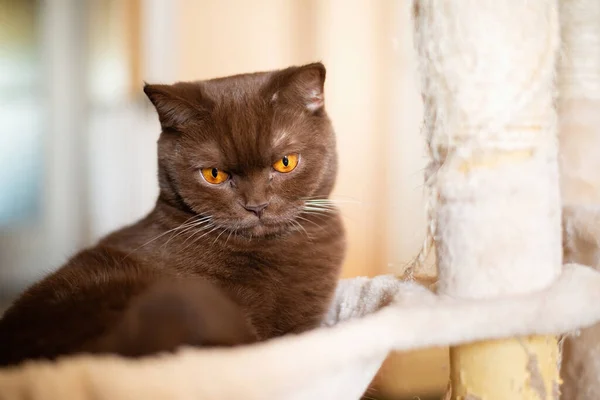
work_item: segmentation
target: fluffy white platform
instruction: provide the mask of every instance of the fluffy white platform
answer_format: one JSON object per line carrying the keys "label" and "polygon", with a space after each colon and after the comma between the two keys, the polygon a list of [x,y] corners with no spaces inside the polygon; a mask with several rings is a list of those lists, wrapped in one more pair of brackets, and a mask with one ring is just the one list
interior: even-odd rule
{"label": "fluffy white platform", "polygon": [[485,339],[534,334],[556,334],[591,325],[600,321],[600,307],[589,307],[600,303],[600,274],[589,268],[577,265],[566,265],[560,277],[552,286],[535,293],[514,297],[475,301],[459,300],[435,295],[416,283],[398,281],[389,275],[372,279],[358,278],[341,282],[336,295],[336,300],[322,328],[300,335],[283,337],[260,344],[229,349],[183,349],[176,354],[133,360],[109,356],[100,357],[86,356],[68,357],[55,362],[31,362],[19,367],[0,371],[0,399],[75,399],[79,400],[162,399],[359,399],[389,351],[451,345]]}

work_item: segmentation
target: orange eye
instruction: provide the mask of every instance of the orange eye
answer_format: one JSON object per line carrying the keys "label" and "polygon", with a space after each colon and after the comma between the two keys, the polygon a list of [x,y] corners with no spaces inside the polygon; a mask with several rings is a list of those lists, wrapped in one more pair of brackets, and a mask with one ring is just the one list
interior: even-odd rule
{"label": "orange eye", "polygon": [[229,175],[227,173],[216,168],[203,168],[201,171],[202,175],[207,182],[211,184],[216,184],[214,185],[220,184],[224,182],[228,179]]}
{"label": "orange eye", "polygon": [[290,154],[285,156],[273,164],[273,168],[277,171],[282,173],[286,173],[290,172],[295,169],[298,164],[299,160],[299,154]]}

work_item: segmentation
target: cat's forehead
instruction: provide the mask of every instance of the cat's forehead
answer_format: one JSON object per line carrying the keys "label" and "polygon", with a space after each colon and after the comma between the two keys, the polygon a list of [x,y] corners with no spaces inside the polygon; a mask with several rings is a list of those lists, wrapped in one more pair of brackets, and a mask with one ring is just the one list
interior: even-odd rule
{"label": "cat's forehead", "polygon": [[313,119],[311,124],[312,109],[302,107],[304,97],[301,88],[289,83],[284,86],[286,91],[282,96],[278,96],[281,88],[280,77],[270,72],[260,72],[202,81],[194,87],[203,101],[202,106],[207,112],[194,130],[201,142],[199,146],[194,146],[204,166],[209,165],[232,170],[243,170],[269,167],[278,159],[292,152],[299,152],[309,146],[316,130]]}
{"label": "cat's forehead", "polygon": [[277,123],[277,118],[273,118],[272,112],[265,110],[260,107],[254,108],[251,104],[238,101],[231,101],[226,105],[214,109],[210,123],[204,126],[204,134],[195,141],[194,150],[195,154],[202,162],[203,166],[210,165],[234,171],[244,171],[250,169],[270,167],[275,160],[293,150],[297,152],[301,147],[299,134],[284,124]]}
{"label": "cat's forehead", "polygon": [[199,156],[208,164],[235,171],[243,171],[253,169],[270,167],[275,160],[291,152],[298,152],[303,148],[303,144],[299,141],[294,133],[289,130],[272,125],[256,126],[248,125],[235,127],[225,126],[215,129],[209,140],[203,142],[199,149]]}
{"label": "cat's forehead", "polygon": [[272,72],[259,72],[255,73],[243,74],[207,80],[201,82],[204,94],[217,102],[223,101],[227,102],[236,99],[241,100],[245,97],[254,96],[259,96],[272,75]]}
{"label": "cat's forehead", "polygon": [[208,158],[227,168],[234,169],[260,168],[270,166],[276,157],[294,145],[298,145],[298,139],[289,125],[280,118],[271,103],[260,93],[260,89],[247,84],[246,80],[242,79],[240,85],[226,85],[215,100],[211,115],[211,124],[205,151]]}

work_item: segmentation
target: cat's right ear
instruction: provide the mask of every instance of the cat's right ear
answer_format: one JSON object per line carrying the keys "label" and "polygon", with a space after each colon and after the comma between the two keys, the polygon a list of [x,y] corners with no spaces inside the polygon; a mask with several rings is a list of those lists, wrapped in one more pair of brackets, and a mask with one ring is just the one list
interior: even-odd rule
{"label": "cat's right ear", "polygon": [[145,83],[143,90],[155,108],[157,112],[161,126],[165,130],[169,130],[182,131],[192,123],[203,118],[205,111],[198,104],[194,104],[186,98],[181,92],[183,88],[177,87],[177,85],[151,84]]}
{"label": "cat's right ear", "polygon": [[291,67],[280,71],[275,74],[266,90],[267,94],[273,103],[283,103],[301,108],[313,115],[317,115],[321,114],[324,108],[324,85],[326,73],[325,67],[322,63],[318,62],[296,67]]}

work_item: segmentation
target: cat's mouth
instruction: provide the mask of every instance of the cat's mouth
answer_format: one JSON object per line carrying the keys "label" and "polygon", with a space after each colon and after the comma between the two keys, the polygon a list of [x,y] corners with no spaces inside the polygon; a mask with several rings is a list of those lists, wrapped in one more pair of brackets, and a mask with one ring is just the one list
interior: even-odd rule
{"label": "cat's mouth", "polygon": [[240,231],[247,236],[254,237],[263,237],[276,235],[280,235],[290,230],[288,224],[284,223],[279,220],[270,220],[260,218],[262,219],[258,219]]}
{"label": "cat's mouth", "polygon": [[287,207],[272,209],[268,209],[258,215],[245,212],[236,213],[235,212],[230,215],[217,216],[209,217],[210,223],[215,227],[217,232],[222,231],[221,237],[230,238],[240,236],[248,239],[275,236],[280,236],[299,231],[305,231],[302,222],[302,202],[295,207],[290,201]]}
{"label": "cat's mouth", "polygon": [[258,237],[263,237],[277,235],[281,235],[287,231],[284,226],[279,225],[275,224],[271,225],[260,223],[253,227],[248,230],[251,236]]}
{"label": "cat's mouth", "polygon": [[292,218],[262,217],[260,218],[252,218],[242,221],[238,221],[230,226],[225,227],[225,229],[233,231],[236,235],[248,238],[257,238],[282,235],[288,232],[292,232],[296,230],[297,222]]}

